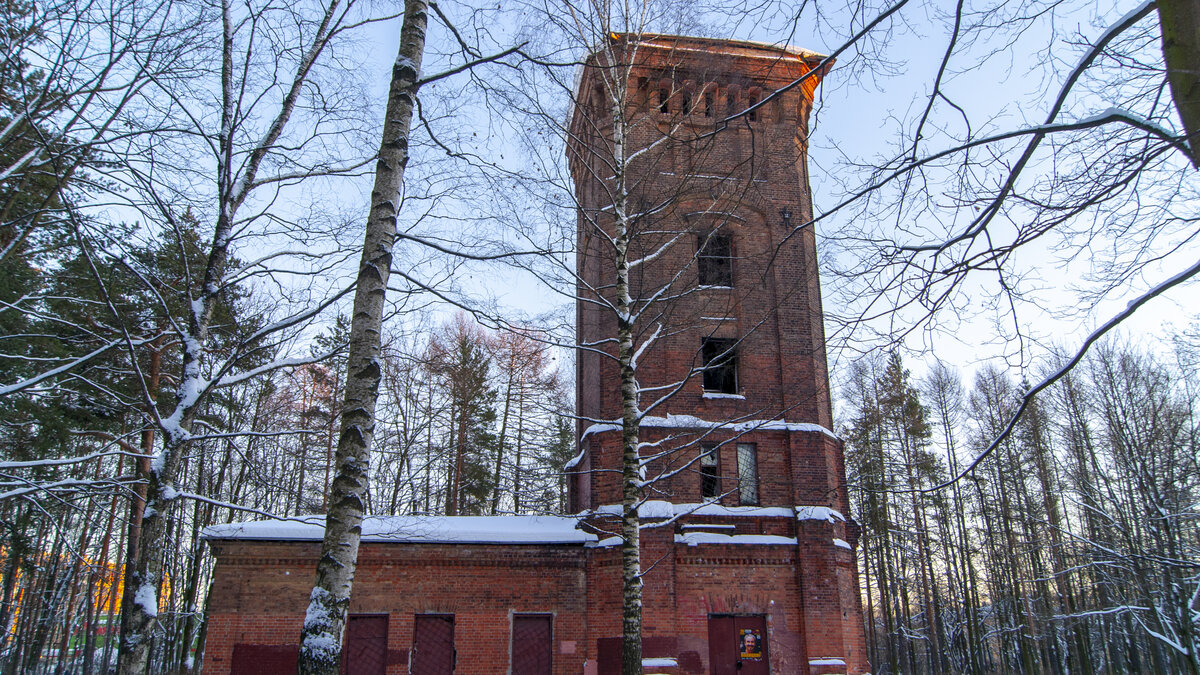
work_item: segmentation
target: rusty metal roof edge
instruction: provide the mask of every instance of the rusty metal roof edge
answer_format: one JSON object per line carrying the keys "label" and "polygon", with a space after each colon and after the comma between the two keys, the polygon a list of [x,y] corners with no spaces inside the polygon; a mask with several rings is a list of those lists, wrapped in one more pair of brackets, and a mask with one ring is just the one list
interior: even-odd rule
{"label": "rusty metal roof edge", "polygon": [[[827,56],[807,49],[790,45],[783,45],[745,40],[653,33],[626,33],[614,35],[624,38],[635,38],[641,45],[667,47],[689,51],[703,51],[694,47],[688,47],[686,43],[703,43],[718,47],[723,45],[758,50],[771,53],[758,54],[748,53],[731,55],[753,58],[776,58],[781,55],[796,56],[811,65],[815,65],[827,59]],[[668,45],[654,43],[670,41],[683,44]]]}

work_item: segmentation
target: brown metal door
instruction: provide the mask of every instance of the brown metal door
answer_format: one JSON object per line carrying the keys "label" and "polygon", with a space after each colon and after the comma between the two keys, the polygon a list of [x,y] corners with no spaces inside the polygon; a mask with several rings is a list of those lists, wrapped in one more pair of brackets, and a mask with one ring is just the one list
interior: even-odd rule
{"label": "brown metal door", "polygon": [[238,643],[234,645],[230,673],[232,675],[292,675],[297,672],[298,645],[263,645]]}
{"label": "brown metal door", "polygon": [[341,671],[342,675],[385,675],[386,669],[388,616],[384,615],[350,615],[347,624],[345,646],[343,652]]}
{"label": "brown metal door", "polygon": [[743,616],[709,615],[709,650],[711,675],[769,675],[770,671],[767,644],[766,617],[761,615]]}
{"label": "brown metal door", "polygon": [[450,615],[419,614],[415,618],[410,674],[414,675],[452,675],[455,665],[454,642],[454,616]]}
{"label": "brown metal door", "polygon": [[511,675],[552,675],[552,627],[550,615],[514,615],[512,627],[512,668]]}

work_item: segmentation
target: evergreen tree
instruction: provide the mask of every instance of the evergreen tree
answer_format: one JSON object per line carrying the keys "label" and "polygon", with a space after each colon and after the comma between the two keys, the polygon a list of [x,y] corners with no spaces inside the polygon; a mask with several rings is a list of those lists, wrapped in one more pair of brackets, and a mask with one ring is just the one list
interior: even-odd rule
{"label": "evergreen tree", "polygon": [[489,460],[495,450],[496,392],[490,385],[491,358],[488,354],[482,329],[463,314],[459,314],[430,341],[428,352],[428,368],[437,377],[450,403],[449,437],[451,450],[448,470],[446,515],[481,515],[487,512],[488,500],[494,489],[492,474],[489,470]]}

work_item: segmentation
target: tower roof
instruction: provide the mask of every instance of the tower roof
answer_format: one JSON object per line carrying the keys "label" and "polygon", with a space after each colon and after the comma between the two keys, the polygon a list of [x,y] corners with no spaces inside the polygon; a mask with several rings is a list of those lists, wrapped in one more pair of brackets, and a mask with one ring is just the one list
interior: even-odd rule
{"label": "tower roof", "polygon": [[[657,47],[679,51],[690,51],[708,54],[777,59],[781,57],[793,57],[814,67],[827,58],[825,55],[803,48],[790,45],[780,45],[761,42],[703,37],[647,33],[637,34],[627,33],[614,35],[620,39],[638,42],[639,46]],[[827,65],[833,65],[831,59]]]}

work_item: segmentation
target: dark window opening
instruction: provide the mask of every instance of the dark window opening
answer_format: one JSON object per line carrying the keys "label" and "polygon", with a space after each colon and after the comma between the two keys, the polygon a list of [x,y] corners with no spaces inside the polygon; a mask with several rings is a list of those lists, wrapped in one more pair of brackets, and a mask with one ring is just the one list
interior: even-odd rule
{"label": "dark window opening", "polygon": [[670,111],[669,106],[669,92],[667,88],[663,87],[658,90],[659,106],[659,111],[664,114],[669,114]]}
{"label": "dark window opening", "polygon": [[750,97],[748,104],[748,108],[750,108],[748,115],[748,119],[752,122],[757,121],[758,117],[758,110],[752,106],[757,105],[758,101],[757,97]]}
{"label": "dark window opening", "polygon": [[701,497],[707,499],[718,497],[720,492],[719,485],[719,457],[717,445],[709,444],[703,444],[701,448],[700,466],[701,482]]}
{"label": "dark window opening", "polygon": [[698,272],[700,285],[732,287],[732,236],[726,233],[714,232],[700,237],[698,249]]}
{"label": "dark window opening", "polygon": [[703,380],[703,389],[708,392],[732,394],[737,394],[737,383],[736,372],[737,358],[735,346],[737,340],[722,338],[703,338],[702,343],[702,357],[704,365]]}
{"label": "dark window opening", "polygon": [[759,503],[757,461],[755,444],[744,444],[737,444],[738,484],[739,502],[743,505],[755,505]]}
{"label": "dark window opening", "polygon": [[692,112],[693,94],[690,92],[684,92],[682,96],[682,107],[681,111],[683,115],[690,115]]}
{"label": "dark window opening", "polygon": [[704,93],[704,116],[710,118],[713,116],[714,96],[712,93]]}

